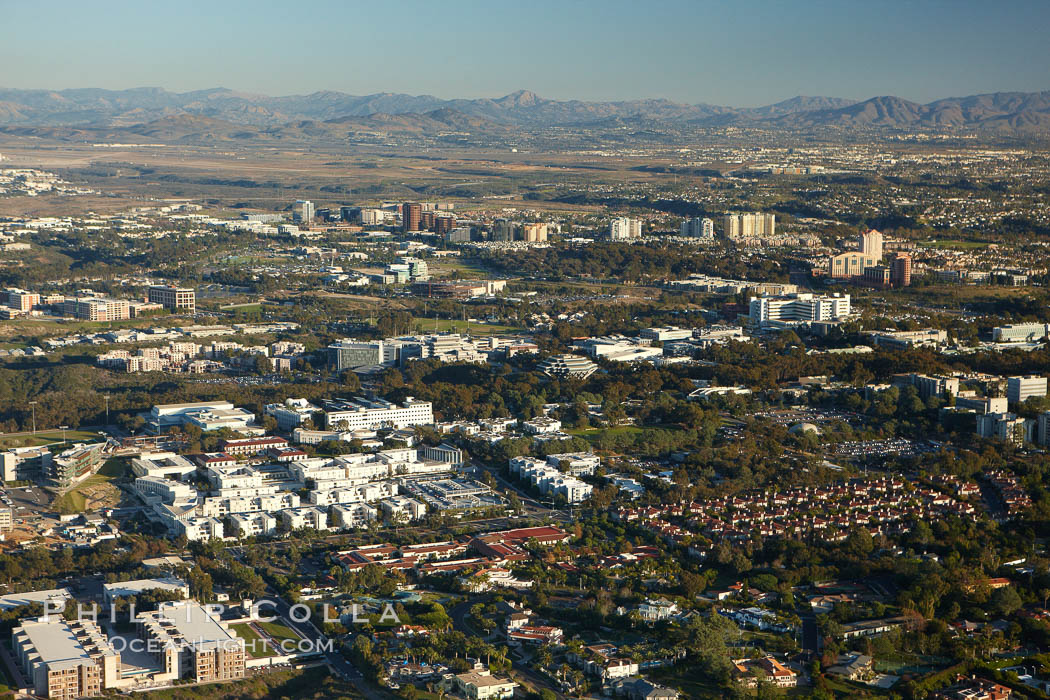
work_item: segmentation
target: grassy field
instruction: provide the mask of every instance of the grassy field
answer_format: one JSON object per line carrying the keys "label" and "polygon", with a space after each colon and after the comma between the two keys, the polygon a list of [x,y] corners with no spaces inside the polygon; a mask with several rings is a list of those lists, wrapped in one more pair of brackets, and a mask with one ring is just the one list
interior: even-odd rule
{"label": "grassy field", "polygon": [[[437,332],[453,332],[466,333],[468,329],[468,324],[461,320],[438,319],[438,320],[414,317],[412,322],[414,327],[426,333],[433,333],[436,326]],[[520,332],[521,328],[511,326],[469,323],[469,334],[473,336],[484,336]]]}
{"label": "grassy field", "polygon": [[643,428],[636,426],[618,426],[607,428],[589,428],[567,429],[564,432],[574,436],[581,437],[595,444],[603,435],[615,436],[619,435],[638,434],[643,432]]}
{"label": "grassy field", "polygon": [[[42,446],[63,442],[63,431],[59,430],[38,431],[34,434],[16,435],[0,435],[0,449],[8,449],[13,447]],[[77,430],[66,430],[65,437],[69,443],[80,442],[96,442],[101,439],[98,432]]]}
{"label": "grassy field", "polygon": [[928,248],[939,248],[944,250],[963,251],[970,251],[982,248],[988,248],[988,244],[979,240],[955,240],[945,239],[943,240],[928,240],[921,244]]}
{"label": "grassy field", "polygon": [[247,623],[231,625],[231,630],[239,637],[245,640],[246,646],[246,650],[252,658],[264,658],[276,656],[277,652]]}
{"label": "grassy field", "polygon": [[258,626],[262,628],[267,634],[279,644],[285,640],[291,640],[297,643],[301,638],[290,627],[278,622],[258,622]]}

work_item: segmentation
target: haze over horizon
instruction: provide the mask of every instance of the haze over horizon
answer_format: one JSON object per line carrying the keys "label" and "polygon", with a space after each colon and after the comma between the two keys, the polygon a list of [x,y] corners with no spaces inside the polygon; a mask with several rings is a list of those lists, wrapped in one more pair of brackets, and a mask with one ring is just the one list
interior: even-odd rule
{"label": "haze over horizon", "polygon": [[758,1],[723,4],[668,0],[644,8],[621,0],[564,7],[545,1],[510,7],[469,0],[452,5],[407,1],[378,6],[322,0],[289,7],[236,0],[219,5],[192,0],[171,8],[118,0],[93,4],[59,2],[60,10],[43,16],[32,7],[3,2],[0,7],[10,27],[19,27],[0,47],[0,59],[8,69],[0,82],[5,88],[36,89],[160,87],[178,93],[219,87],[273,96],[302,95],[328,90],[360,95],[388,92],[454,98],[498,98],[524,88],[548,99],[602,101],[660,98],[683,103],[755,108],[801,95],[863,100],[888,94],[921,103],[981,93],[1049,90],[1050,58],[1042,34],[1050,22],[1050,4],[1028,0],[1010,3],[1008,9],[974,1],[904,4],[887,2],[814,2],[804,6]]}

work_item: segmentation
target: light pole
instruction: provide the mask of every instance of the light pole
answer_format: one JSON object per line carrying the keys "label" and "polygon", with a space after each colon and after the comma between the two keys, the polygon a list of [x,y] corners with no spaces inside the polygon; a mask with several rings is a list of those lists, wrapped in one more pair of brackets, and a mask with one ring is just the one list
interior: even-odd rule
{"label": "light pole", "polygon": [[36,427],[35,408],[38,403],[37,401],[31,401],[30,404],[32,410],[32,414],[33,434],[37,433],[36,432]]}
{"label": "light pole", "polygon": [[110,397],[107,393],[106,395],[104,395],[106,414],[106,426],[108,429],[109,423],[109,405]]}
{"label": "light pole", "polygon": [[66,431],[69,427],[70,426],[66,425],[59,426],[63,432],[63,445],[64,447],[67,443],[66,436]]}

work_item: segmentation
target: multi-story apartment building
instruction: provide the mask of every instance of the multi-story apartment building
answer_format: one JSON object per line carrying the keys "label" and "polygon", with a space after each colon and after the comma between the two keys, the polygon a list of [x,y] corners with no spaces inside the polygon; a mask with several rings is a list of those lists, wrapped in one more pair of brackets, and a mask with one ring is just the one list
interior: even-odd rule
{"label": "multi-story apartment building", "polygon": [[548,226],[544,223],[526,223],[522,225],[522,237],[525,242],[546,242],[548,237]]}
{"label": "multi-story apartment building", "polygon": [[715,223],[714,219],[698,218],[692,219],[683,220],[680,234],[688,238],[715,238]]}
{"label": "multi-story apartment building", "polygon": [[641,237],[641,220],[622,217],[611,221],[609,227],[609,240],[624,240],[637,239]]}
{"label": "multi-story apartment building", "polygon": [[759,213],[746,213],[744,214],[727,214],[723,220],[723,233],[726,238],[731,240],[775,235],[775,215]]}

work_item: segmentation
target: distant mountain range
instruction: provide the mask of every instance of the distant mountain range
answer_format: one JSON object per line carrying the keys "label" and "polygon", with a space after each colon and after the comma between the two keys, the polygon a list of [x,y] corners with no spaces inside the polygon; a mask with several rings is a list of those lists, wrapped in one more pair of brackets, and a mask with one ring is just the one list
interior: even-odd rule
{"label": "distant mountain range", "polygon": [[738,108],[701,104],[692,105],[657,99],[610,102],[563,101],[547,99],[523,90],[495,99],[452,99],[389,93],[360,96],[328,91],[301,96],[271,97],[219,88],[178,94],[158,88],[138,88],[127,90],[77,89],[57,91],[0,89],[0,125],[9,133],[59,127],[54,133],[69,136],[83,129],[85,136],[109,132],[176,139],[204,132],[219,138],[308,138],[311,134],[336,136],[354,131],[403,132],[459,131],[472,132],[555,126],[660,123],[670,126],[753,126],[786,130],[827,128],[858,129],[973,129],[1031,133],[1050,131],[1050,91],[1031,93],[998,93],[940,100],[925,105],[886,95],[859,102],[835,97],[797,97],[760,108]]}

